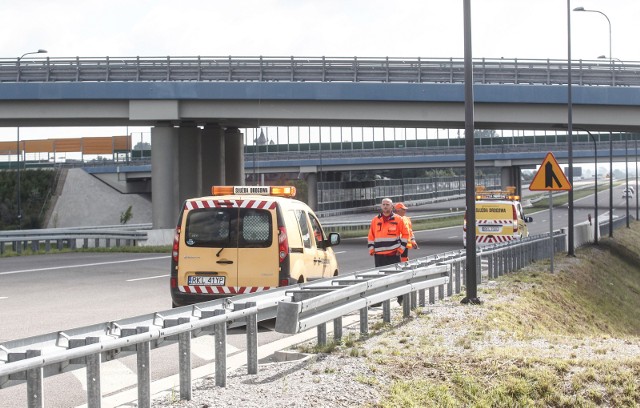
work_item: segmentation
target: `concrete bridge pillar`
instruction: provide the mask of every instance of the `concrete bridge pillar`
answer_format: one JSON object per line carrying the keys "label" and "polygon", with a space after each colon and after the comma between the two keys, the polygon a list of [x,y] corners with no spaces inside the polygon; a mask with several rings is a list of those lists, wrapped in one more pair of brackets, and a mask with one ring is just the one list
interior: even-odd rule
{"label": "concrete bridge pillar", "polygon": [[211,187],[214,185],[225,185],[225,147],[224,132],[222,127],[215,123],[209,123],[204,126],[201,135],[201,149],[199,153],[201,179],[200,183],[201,196],[206,196],[211,195]]}
{"label": "concrete bridge pillar", "polygon": [[516,194],[521,195],[521,188],[522,190],[521,181],[521,166],[510,166],[506,167],[501,167],[501,184],[503,189],[507,186],[516,186]]}
{"label": "concrete bridge pillar", "polygon": [[199,154],[200,150],[200,129],[193,123],[185,123],[180,125],[178,132],[179,139],[178,142],[178,155],[179,159],[178,178],[178,195],[180,204],[188,198],[197,197],[201,195],[200,184],[200,170],[199,166],[200,158]]}
{"label": "concrete bridge pillar", "polygon": [[151,129],[152,151],[152,221],[154,229],[160,229],[175,228],[180,204],[178,192],[178,130],[169,124],[158,124]]}
{"label": "concrete bridge pillar", "polygon": [[227,128],[224,133],[225,170],[225,181],[226,185],[245,185],[244,158],[244,144],[243,135],[238,128]]}
{"label": "concrete bridge pillar", "polygon": [[318,180],[318,176],[316,172],[307,173],[306,179],[307,183],[308,197],[308,203],[307,203],[312,210],[316,211],[318,206],[318,196],[317,198],[318,189],[317,184]]}

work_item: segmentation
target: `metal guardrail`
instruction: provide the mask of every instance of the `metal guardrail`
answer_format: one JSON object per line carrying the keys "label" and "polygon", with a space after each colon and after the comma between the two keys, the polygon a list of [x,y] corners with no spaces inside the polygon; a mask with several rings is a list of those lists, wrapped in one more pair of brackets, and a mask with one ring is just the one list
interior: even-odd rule
{"label": "metal guardrail", "polygon": [[[29,248],[35,252],[44,249],[47,253],[54,247],[58,249],[68,248],[73,249],[80,248],[98,247],[102,245],[107,248],[111,246],[112,240],[116,247],[123,245],[128,246],[135,246],[138,240],[147,240],[147,233],[146,229],[150,229],[150,224],[135,224],[137,225],[73,228],[61,228],[29,230],[0,231],[0,255],[5,254],[8,243],[14,252],[20,253]],[[78,247],[78,241],[82,243]]]}
{"label": "metal guardrail", "polygon": [[[412,308],[426,305],[426,290],[429,290],[429,304],[461,291],[464,280],[466,256],[464,251],[453,251],[358,274],[340,276],[297,285],[186,306],[156,313],[23,339],[19,339],[0,344],[0,389],[27,381],[28,407],[43,407],[43,378],[86,367],[88,376],[87,399],[89,407],[101,407],[100,372],[101,362],[137,353],[138,375],[138,407],[150,407],[150,350],[178,342],[180,398],[190,400],[192,391],[190,350],[191,338],[207,334],[215,335],[215,382],[217,386],[226,387],[226,331],[229,326],[242,324],[247,326],[247,370],[249,374],[257,374],[257,322],[276,317],[276,330],[288,333],[296,333],[317,326],[319,344],[326,343],[326,322],[334,320],[334,338],[339,341],[342,335],[342,317],[354,311],[360,311],[360,333],[368,333],[368,307],[378,302],[382,303],[384,322],[390,322],[390,300],[402,295],[403,317],[408,317]],[[541,235],[514,242],[483,248],[477,253],[477,282],[481,284],[485,264],[487,280],[517,270],[537,260],[549,257],[549,236]],[[566,233],[556,233],[553,240],[556,251],[564,247]]]}
{"label": "metal guardrail", "polygon": [[[371,82],[394,83],[464,83],[464,58],[437,58],[307,57],[180,56],[172,57],[162,57],[47,58],[15,59],[0,59],[0,82],[154,82],[177,81],[228,82]],[[524,59],[483,58],[472,60],[475,83],[488,84],[510,84],[565,85],[567,81],[568,64],[566,60],[546,59]],[[628,62],[612,63],[600,60],[578,60],[572,62],[572,82],[577,85],[623,86],[640,86],[640,62]]]}

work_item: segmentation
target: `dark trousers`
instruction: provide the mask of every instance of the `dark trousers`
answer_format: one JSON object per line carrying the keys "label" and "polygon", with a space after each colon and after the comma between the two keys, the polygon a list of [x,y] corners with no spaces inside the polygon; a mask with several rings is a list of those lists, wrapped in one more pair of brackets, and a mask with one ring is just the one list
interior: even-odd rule
{"label": "dark trousers", "polygon": [[374,256],[375,266],[377,267],[390,265],[395,264],[400,262],[400,256],[398,255],[389,256],[385,255],[381,255],[375,254]]}

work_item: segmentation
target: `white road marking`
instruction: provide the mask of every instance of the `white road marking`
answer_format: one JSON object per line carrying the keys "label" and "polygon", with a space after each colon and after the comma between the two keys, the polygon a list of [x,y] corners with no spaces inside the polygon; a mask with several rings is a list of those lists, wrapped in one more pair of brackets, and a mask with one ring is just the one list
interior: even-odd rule
{"label": "white road marking", "polygon": [[452,236],[448,237],[448,239],[455,239],[460,237],[458,236]]}
{"label": "white road marking", "polygon": [[[102,395],[107,395],[137,383],[137,374],[119,360],[113,360],[102,364],[100,377],[101,381],[100,387]],[[86,368],[71,371],[73,374],[82,385],[83,390],[87,390],[87,379]]]}
{"label": "white road marking", "polygon": [[0,300],[4,299],[8,299],[8,297],[0,297]]}
{"label": "white road marking", "polygon": [[166,275],[162,275],[149,277],[132,279],[126,280],[126,282],[132,282],[145,280],[161,278],[165,278],[171,275],[167,274]]}
{"label": "white road marking", "polygon": [[170,255],[165,256],[149,258],[126,260],[105,262],[75,265],[69,265],[53,267],[45,268],[41,268],[22,270],[10,271],[4,272],[0,272],[0,275],[4,275],[24,273],[44,271],[54,270],[75,268],[95,266],[115,264],[134,262],[147,261],[152,260],[165,259],[170,257]]}
{"label": "white road marking", "polygon": [[[215,340],[214,336],[206,335],[200,337],[192,339],[191,346],[191,350],[192,354],[204,360],[209,361],[215,360]],[[236,353],[239,349],[227,343],[226,346],[226,354],[229,355]]]}
{"label": "white road marking", "polygon": [[335,255],[345,253],[348,251],[334,251],[334,254],[337,254]]}

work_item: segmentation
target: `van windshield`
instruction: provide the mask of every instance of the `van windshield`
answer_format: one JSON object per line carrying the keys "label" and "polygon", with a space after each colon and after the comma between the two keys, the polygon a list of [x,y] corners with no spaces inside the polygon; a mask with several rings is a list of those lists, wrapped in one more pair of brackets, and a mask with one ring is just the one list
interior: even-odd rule
{"label": "van windshield", "polygon": [[272,225],[271,214],[268,210],[237,208],[208,208],[189,211],[186,223],[185,241],[188,247],[211,247],[215,248],[226,247],[248,248],[269,247],[272,243]]}

